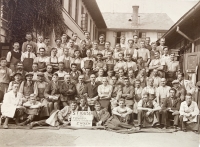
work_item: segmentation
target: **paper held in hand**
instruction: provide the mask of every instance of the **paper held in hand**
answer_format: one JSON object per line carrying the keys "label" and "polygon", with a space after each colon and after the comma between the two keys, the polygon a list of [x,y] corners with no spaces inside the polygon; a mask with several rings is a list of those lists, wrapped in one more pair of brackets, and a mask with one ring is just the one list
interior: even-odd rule
{"label": "paper held in hand", "polygon": [[71,116],[71,126],[78,127],[91,127],[92,125],[93,116],[92,111],[76,111],[78,112],[74,112]]}

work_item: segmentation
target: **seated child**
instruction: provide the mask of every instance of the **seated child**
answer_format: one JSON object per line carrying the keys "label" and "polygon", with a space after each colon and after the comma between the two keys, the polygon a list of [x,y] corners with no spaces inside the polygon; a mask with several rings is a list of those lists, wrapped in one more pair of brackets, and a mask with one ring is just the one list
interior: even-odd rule
{"label": "seated child", "polygon": [[20,125],[22,126],[27,124],[33,121],[35,117],[39,115],[40,110],[41,106],[41,103],[38,101],[36,101],[36,96],[33,94],[31,94],[29,99],[30,100],[25,103],[22,105],[26,108],[25,111],[25,115],[27,116],[25,121],[19,124]]}

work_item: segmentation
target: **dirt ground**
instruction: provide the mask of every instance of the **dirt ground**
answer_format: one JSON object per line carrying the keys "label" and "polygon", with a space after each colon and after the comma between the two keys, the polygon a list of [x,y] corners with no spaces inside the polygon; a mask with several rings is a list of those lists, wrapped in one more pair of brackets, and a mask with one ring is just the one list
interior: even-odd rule
{"label": "dirt ground", "polygon": [[194,147],[198,147],[200,139],[198,135],[192,132],[180,132],[182,131],[171,133],[146,133],[124,134],[120,134],[103,130],[72,130],[68,129],[52,130],[42,129],[34,130],[12,129],[5,130],[1,129],[0,132],[0,147],[7,147],[5,146],[14,147],[40,146],[88,146],[100,146],[104,147],[108,146],[123,147],[121,146],[140,147]]}

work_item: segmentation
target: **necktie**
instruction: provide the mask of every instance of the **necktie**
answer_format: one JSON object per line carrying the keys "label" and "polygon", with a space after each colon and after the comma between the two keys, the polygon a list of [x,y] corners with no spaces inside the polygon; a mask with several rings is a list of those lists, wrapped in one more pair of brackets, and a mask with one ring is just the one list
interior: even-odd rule
{"label": "necktie", "polygon": [[28,58],[30,58],[30,52],[28,52]]}

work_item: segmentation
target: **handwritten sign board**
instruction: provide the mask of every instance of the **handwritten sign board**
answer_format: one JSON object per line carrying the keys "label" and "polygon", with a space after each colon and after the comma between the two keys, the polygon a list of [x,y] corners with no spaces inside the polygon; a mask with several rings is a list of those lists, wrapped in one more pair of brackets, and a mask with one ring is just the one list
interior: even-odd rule
{"label": "handwritten sign board", "polygon": [[79,112],[74,112],[71,117],[71,126],[78,127],[91,127],[92,125],[93,116],[92,112],[86,111],[77,111]]}
{"label": "handwritten sign board", "polygon": [[186,54],[186,71],[189,72],[195,72],[196,70],[197,65],[198,67],[199,61],[199,56],[197,52],[195,53],[190,53]]}

